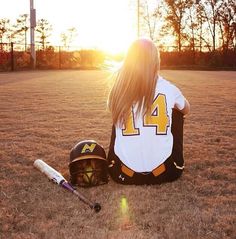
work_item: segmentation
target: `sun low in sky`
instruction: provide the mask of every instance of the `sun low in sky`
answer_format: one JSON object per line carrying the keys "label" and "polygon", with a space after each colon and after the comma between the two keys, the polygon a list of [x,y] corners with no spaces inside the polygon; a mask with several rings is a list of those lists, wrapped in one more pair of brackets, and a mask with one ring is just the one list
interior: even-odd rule
{"label": "sun low in sky", "polygon": [[[72,45],[86,48],[98,48],[113,53],[117,53],[126,50],[130,43],[135,39],[137,30],[136,27],[136,15],[134,11],[135,6],[130,7],[130,0],[48,0],[50,1],[42,0],[34,0],[34,8],[36,8],[36,14],[37,20],[43,18],[47,20],[52,24],[53,30],[50,40],[51,44],[56,45],[61,45],[60,38],[61,33],[66,31],[69,28],[76,27],[78,35]],[[13,23],[20,14],[29,14],[30,4],[30,0],[8,0],[1,4],[1,14],[0,18],[9,18]]]}

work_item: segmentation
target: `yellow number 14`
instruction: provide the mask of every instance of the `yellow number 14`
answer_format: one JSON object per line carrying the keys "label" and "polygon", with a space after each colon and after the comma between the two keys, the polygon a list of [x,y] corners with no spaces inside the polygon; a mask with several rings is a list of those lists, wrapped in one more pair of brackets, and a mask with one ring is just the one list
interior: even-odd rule
{"label": "yellow number 14", "polygon": [[[156,98],[154,100],[152,105],[151,106],[150,112],[146,113],[144,116],[143,121],[143,125],[146,127],[155,127],[156,129],[156,134],[159,135],[164,135],[167,133],[167,129],[169,126],[169,117],[167,113],[166,97],[162,94],[158,94]],[[133,110],[132,110],[125,126],[125,129],[121,130],[124,136],[139,135],[140,134],[139,130],[140,129],[135,127],[134,118],[134,114]]]}

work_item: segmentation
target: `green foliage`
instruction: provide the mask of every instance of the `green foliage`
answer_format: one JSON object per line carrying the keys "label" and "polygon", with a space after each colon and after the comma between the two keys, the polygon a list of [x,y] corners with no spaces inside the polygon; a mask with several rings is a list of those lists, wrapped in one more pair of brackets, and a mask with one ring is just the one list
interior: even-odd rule
{"label": "green foliage", "polygon": [[91,50],[69,51],[65,51],[59,47],[56,51],[54,47],[47,47],[44,51],[40,50],[36,52],[37,64],[37,68],[44,69],[67,69],[76,68],[89,69],[98,68],[103,64],[105,57],[103,53],[103,52],[96,50]]}
{"label": "green foliage", "polygon": [[161,67],[164,68],[172,68],[199,69],[218,69],[225,68],[223,69],[229,68],[234,69],[236,68],[236,64],[235,60],[236,56],[236,52],[233,50],[229,50],[226,52],[219,51],[209,52],[203,52],[188,50],[184,50],[186,51],[178,52],[163,52],[165,51],[160,52],[161,58]]}
{"label": "green foliage", "polygon": [[4,71],[9,70],[10,66],[10,52],[0,51],[0,71]]}
{"label": "green foliage", "polygon": [[38,50],[36,53],[36,67],[40,69],[57,69],[58,67],[58,54],[59,53],[55,52],[54,47],[50,46],[43,50]]}
{"label": "green foliage", "polygon": [[52,25],[45,19],[40,19],[37,21],[36,32],[37,33],[36,36],[37,38],[39,43],[41,44],[43,50],[44,50],[46,46],[49,42],[47,41],[49,36],[51,35],[52,29]]}
{"label": "green foliage", "polygon": [[80,66],[83,67],[99,67],[104,61],[105,57],[103,52],[96,50],[82,50],[78,53],[80,53]]}
{"label": "green foliage", "polygon": [[25,69],[30,67],[30,53],[26,52],[18,52],[16,58],[15,63],[17,68],[20,69]]}
{"label": "green foliage", "polygon": [[3,38],[5,34],[9,29],[9,25],[10,21],[9,19],[3,18],[4,19],[0,19],[0,38],[1,42],[3,42]]}

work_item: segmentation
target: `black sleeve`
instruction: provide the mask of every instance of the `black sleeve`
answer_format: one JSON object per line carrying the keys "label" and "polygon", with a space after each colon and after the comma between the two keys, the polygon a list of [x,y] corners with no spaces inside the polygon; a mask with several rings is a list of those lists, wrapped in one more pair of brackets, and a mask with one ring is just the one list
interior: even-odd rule
{"label": "black sleeve", "polygon": [[108,156],[108,161],[111,161],[113,157],[114,153],[114,146],[116,135],[115,126],[113,125],[112,127],[111,136],[109,149]]}
{"label": "black sleeve", "polygon": [[184,119],[183,114],[179,111],[174,109],[172,115],[172,126],[171,130],[173,135],[173,145],[172,156],[179,167],[184,165],[183,150],[183,131]]}

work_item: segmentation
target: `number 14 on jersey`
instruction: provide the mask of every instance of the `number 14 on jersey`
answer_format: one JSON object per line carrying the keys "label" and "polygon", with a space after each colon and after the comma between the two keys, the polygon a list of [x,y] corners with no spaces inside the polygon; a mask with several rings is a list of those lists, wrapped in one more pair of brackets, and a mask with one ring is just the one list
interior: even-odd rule
{"label": "number 14 on jersey", "polygon": [[[151,106],[150,112],[146,113],[143,117],[143,126],[146,127],[151,127],[155,128],[155,133],[158,135],[166,135],[168,127],[169,127],[169,117],[167,113],[166,95],[162,94],[158,94],[156,98],[154,100],[152,105]],[[134,113],[132,109],[129,116],[127,120],[125,127],[122,131],[123,136],[127,136],[138,135],[140,134],[140,129],[135,127],[134,117]]]}

